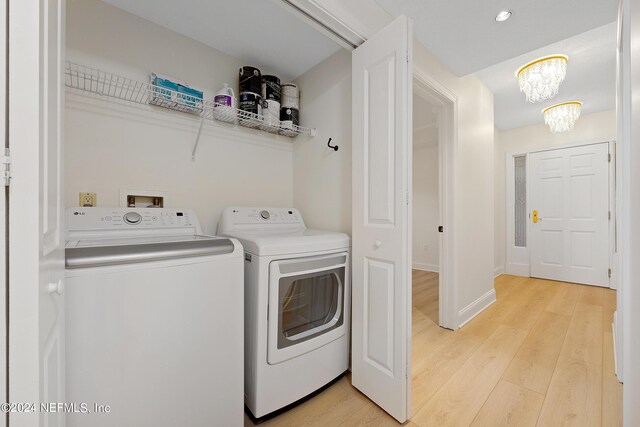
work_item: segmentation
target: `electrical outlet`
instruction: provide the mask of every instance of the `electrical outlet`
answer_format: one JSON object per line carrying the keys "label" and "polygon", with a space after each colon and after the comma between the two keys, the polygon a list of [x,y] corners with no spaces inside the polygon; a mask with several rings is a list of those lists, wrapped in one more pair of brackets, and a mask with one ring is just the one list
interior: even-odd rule
{"label": "electrical outlet", "polygon": [[96,193],[86,192],[80,192],[79,195],[79,205],[82,207],[96,207],[97,203],[97,195]]}

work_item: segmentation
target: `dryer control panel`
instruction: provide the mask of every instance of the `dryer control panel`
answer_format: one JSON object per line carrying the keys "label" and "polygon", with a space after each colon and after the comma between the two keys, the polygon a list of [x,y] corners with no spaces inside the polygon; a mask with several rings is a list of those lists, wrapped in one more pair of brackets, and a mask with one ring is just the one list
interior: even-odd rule
{"label": "dryer control panel", "polygon": [[229,233],[235,230],[260,229],[285,229],[303,230],[306,228],[300,212],[294,208],[276,208],[254,207],[232,207],[224,209],[218,228],[218,233]]}

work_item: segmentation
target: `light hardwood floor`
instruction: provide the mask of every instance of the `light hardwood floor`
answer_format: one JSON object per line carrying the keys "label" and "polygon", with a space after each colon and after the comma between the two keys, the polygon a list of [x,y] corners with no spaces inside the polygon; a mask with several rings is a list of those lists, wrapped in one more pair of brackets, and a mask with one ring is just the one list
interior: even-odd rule
{"label": "light hardwood floor", "polygon": [[439,320],[439,277],[438,273],[418,270],[413,270],[413,281],[412,304],[414,309],[418,311],[437,325]]}
{"label": "light hardwood floor", "polygon": [[[614,374],[611,322],[616,303],[615,292],[607,289],[550,281],[503,275],[494,280],[498,301],[458,331],[454,332],[442,329],[434,323],[433,292],[424,291],[435,282],[437,299],[437,275],[414,271],[413,344],[413,414],[407,426],[566,426],[621,426],[622,388]],[[351,386],[350,377],[346,376],[319,395],[262,425],[271,426],[391,426],[399,424]],[[252,426],[251,421],[245,417],[245,426]]]}

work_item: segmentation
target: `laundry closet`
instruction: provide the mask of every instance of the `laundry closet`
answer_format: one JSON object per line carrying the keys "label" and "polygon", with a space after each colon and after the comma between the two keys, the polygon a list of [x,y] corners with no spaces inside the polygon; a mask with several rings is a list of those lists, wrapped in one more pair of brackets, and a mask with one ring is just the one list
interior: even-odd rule
{"label": "laundry closet", "polygon": [[[86,398],[114,408],[111,418],[93,414],[88,423],[97,427],[110,423],[175,424],[177,414],[162,416],[157,405],[165,399],[163,387],[176,388],[178,405],[207,407],[185,419],[190,423],[240,425],[243,384],[247,415],[261,418],[304,397],[343,375],[349,366],[350,320],[350,242],[351,210],[351,53],[276,2],[169,2],[109,0],[67,0],[66,13],[64,136],[64,199],[67,210],[66,396],[74,401]],[[145,289],[139,273],[127,271],[127,252],[148,260],[148,277],[153,286]],[[293,235],[274,245],[261,243],[260,235],[277,231]],[[203,249],[219,267],[197,271],[196,258]],[[169,251],[186,264],[175,268],[157,266]],[[126,239],[138,238],[129,249],[112,249],[109,239]],[[268,269],[283,262],[281,278],[272,280]],[[84,418],[69,414],[67,425],[80,425]],[[102,359],[103,347],[113,350],[115,359]],[[158,294],[133,310],[146,293]],[[183,297],[174,284],[184,280]],[[209,314],[200,304],[211,298]],[[226,236],[212,241],[200,234]],[[291,371],[305,372],[286,380]],[[179,255],[179,245],[192,245]],[[102,312],[101,298],[111,314]],[[135,401],[146,415],[135,412]],[[94,362],[98,372],[87,373]],[[194,393],[186,402],[185,389]]]}
{"label": "laundry closet", "polygon": [[[201,21],[223,29],[227,36],[223,41],[209,40],[241,54],[234,56],[179,33],[195,34],[203,41],[211,32],[194,28],[202,24],[171,18],[167,29],[142,17],[163,23],[163,9],[152,2],[134,1],[68,0],[66,8],[66,86],[64,139],[65,167],[64,185],[66,207],[78,206],[80,192],[97,193],[97,206],[126,206],[130,195],[146,196],[142,201],[161,198],[164,207],[188,207],[196,210],[205,233],[215,233],[221,210],[227,206],[297,206],[312,227],[350,232],[351,54],[274,2],[229,6],[225,13],[238,12],[232,22],[222,22],[214,15]],[[252,65],[265,74],[279,75],[282,83],[295,82],[300,92],[300,134],[252,129],[250,123],[228,123],[215,119],[212,106],[214,97],[225,83],[239,96],[239,68]],[[204,110],[180,111],[149,105],[136,87],[149,84],[152,73],[173,78],[203,92]],[[285,29],[268,23],[257,28],[254,23],[264,15],[289,26]],[[262,64],[253,55],[257,48],[268,52],[269,64]],[[286,39],[298,36],[310,44],[297,41],[287,45]],[[335,151],[326,145],[329,137],[341,150]],[[235,36],[236,32],[244,34],[239,43]],[[249,38],[255,46],[242,45]],[[277,59],[294,65],[289,69]],[[103,87],[97,80],[108,82]]]}

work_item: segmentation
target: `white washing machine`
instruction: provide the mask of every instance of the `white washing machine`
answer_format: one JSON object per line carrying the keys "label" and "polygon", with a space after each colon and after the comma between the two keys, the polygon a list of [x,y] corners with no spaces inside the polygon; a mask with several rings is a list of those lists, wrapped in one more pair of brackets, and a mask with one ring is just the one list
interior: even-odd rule
{"label": "white washing machine", "polygon": [[298,210],[283,208],[240,208],[224,209],[218,229],[218,234],[237,238],[245,248],[245,403],[255,418],[260,418],[295,402],[321,388],[343,374],[348,368],[349,358],[350,306],[350,281],[349,236],[343,233],[307,229]]}
{"label": "white washing machine", "polygon": [[66,376],[66,402],[84,403],[88,413],[67,413],[67,426],[154,426],[243,426],[243,250],[235,239],[203,236],[195,213],[188,209],[73,208],[67,211],[66,276],[65,292]]}

